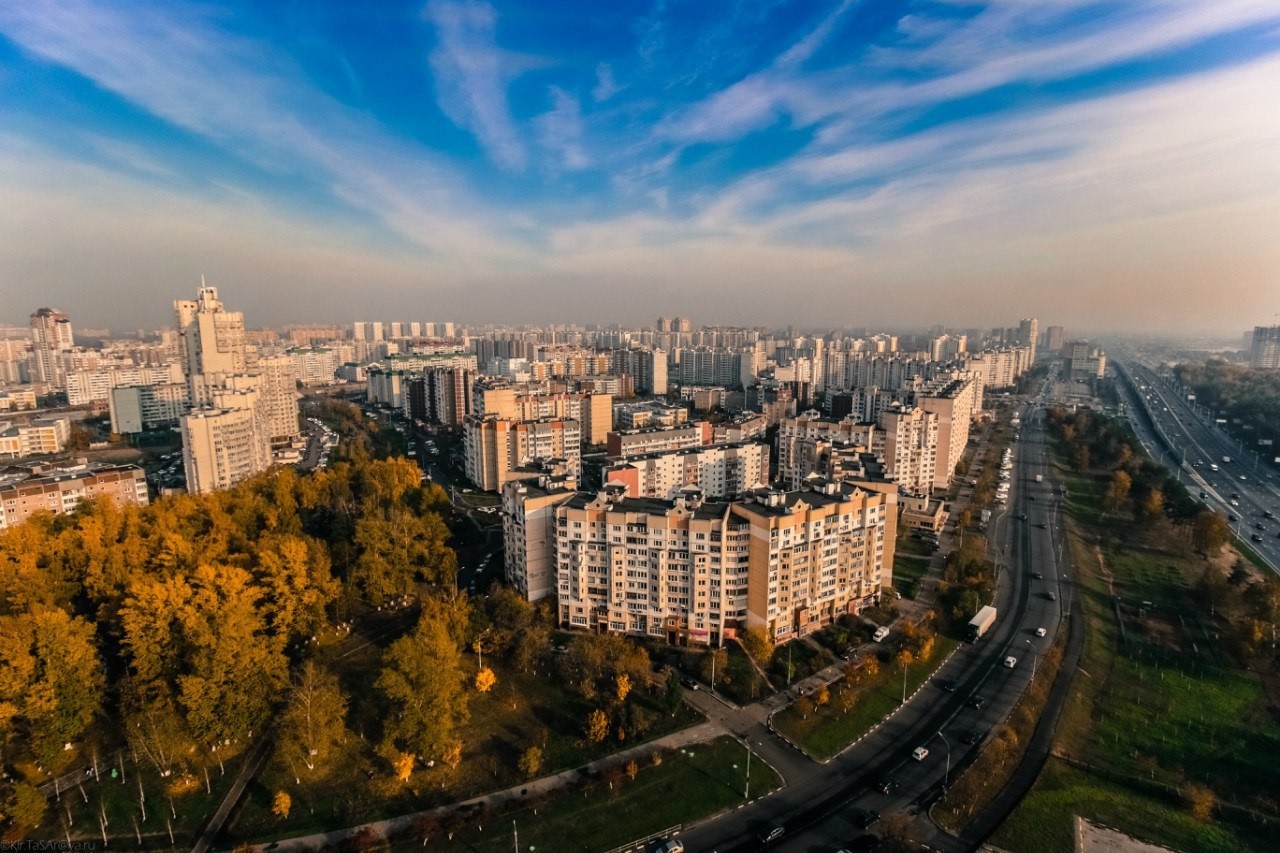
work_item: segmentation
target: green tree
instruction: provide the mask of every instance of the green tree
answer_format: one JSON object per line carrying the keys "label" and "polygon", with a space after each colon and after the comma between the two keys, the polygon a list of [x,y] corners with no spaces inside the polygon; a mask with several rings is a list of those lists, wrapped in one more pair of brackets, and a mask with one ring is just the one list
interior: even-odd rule
{"label": "green tree", "polygon": [[34,786],[25,782],[18,782],[11,787],[0,806],[0,817],[7,817],[16,826],[23,829],[31,829],[39,826],[43,819],[47,805],[46,797]]}
{"label": "green tree", "polygon": [[336,675],[312,661],[306,661],[300,668],[289,691],[280,720],[280,749],[292,768],[300,764],[310,770],[324,776],[332,768],[332,761],[347,735],[346,720],[348,702]]}
{"label": "green tree", "polygon": [[394,642],[384,655],[384,667],[375,684],[392,706],[385,723],[387,740],[397,748],[426,758],[444,755],[458,728],[468,717],[468,698],[465,689],[465,676],[457,643],[444,622],[425,611],[413,633]]}
{"label": "green tree", "polygon": [[674,716],[681,706],[683,699],[683,688],[680,681],[679,673],[673,669],[668,672],[666,684],[665,697],[666,706],[669,713]]}

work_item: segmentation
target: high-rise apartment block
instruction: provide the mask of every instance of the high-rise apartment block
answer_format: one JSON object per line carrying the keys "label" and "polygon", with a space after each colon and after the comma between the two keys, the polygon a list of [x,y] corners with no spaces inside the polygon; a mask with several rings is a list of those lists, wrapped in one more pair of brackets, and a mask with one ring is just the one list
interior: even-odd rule
{"label": "high-rise apartment block", "polygon": [[569,627],[717,646],[746,628],[759,628],[780,643],[812,632],[844,615],[874,604],[891,581],[897,495],[849,484],[813,483],[811,490],[792,492],[760,490],[732,503],[707,502],[695,488],[670,501],[628,497],[620,484],[607,485],[599,494],[572,492],[523,481],[504,488],[504,537],[507,542],[507,577],[533,600],[554,593],[560,624]]}
{"label": "high-rise apartment block", "polygon": [[1264,327],[1259,326],[1254,329],[1250,351],[1250,363],[1252,367],[1262,369],[1280,369],[1280,326]]}
{"label": "high-rise apartment block", "polygon": [[630,496],[674,499],[680,491],[688,487],[697,487],[709,499],[723,499],[735,497],[753,489],[764,488],[769,482],[769,450],[766,444],[753,442],[696,447],[637,455],[605,464],[602,479],[605,483],[614,482],[626,485]]}
{"label": "high-rise apartment block", "polygon": [[1051,353],[1055,355],[1060,354],[1066,342],[1065,327],[1055,325],[1047,327],[1045,335],[1045,348]]}
{"label": "high-rise apartment block", "polygon": [[283,355],[259,358],[246,342],[243,314],[226,310],[215,288],[202,282],[195,300],[174,300],[183,369],[193,409],[180,419],[188,490],[195,494],[229,487],[271,466],[273,447],[286,447],[300,435],[296,385],[296,371],[292,357]]}
{"label": "high-rise apartment block", "polygon": [[1020,321],[1017,337],[1017,343],[1029,348],[1029,363],[1034,364],[1036,357],[1038,338],[1038,320],[1033,318],[1031,319],[1024,319]]}
{"label": "high-rise apartment block", "polygon": [[32,342],[32,380],[51,390],[61,390],[66,386],[62,355],[74,347],[74,335],[70,317],[56,310],[47,307],[38,309],[30,318]]}
{"label": "high-rise apartment block", "polygon": [[581,451],[581,425],[577,420],[554,418],[535,420],[517,420],[491,415],[468,415],[464,424],[465,468],[467,478],[481,490],[496,491],[508,481],[522,476],[521,469],[539,462],[559,461],[568,472],[576,474],[580,471]]}
{"label": "high-rise apartment block", "polygon": [[182,416],[190,407],[189,390],[185,382],[168,383],[117,387],[110,390],[109,408],[112,432],[122,435],[133,434],[165,427],[177,426]]}

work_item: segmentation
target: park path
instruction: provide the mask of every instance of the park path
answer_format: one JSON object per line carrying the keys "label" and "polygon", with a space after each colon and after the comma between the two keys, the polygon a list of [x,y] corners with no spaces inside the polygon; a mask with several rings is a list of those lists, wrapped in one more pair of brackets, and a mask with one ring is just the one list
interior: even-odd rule
{"label": "park path", "polygon": [[321,850],[341,842],[355,833],[369,828],[384,838],[408,830],[421,818],[476,812],[478,821],[484,821],[486,815],[500,811],[505,806],[538,797],[575,784],[584,776],[597,772],[606,766],[634,759],[638,761],[649,758],[655,751],[677,749],[709,740],[725,733],[725,729],[716,722],[709,721],[609,755],[578,768],[563,771],[502,790],[475,797],[468,800],[423,811],[372,822],[354,827],[281,840],[271,845],[270,850],[282,853],[302,853]]}
{"label": "park path", "polygon": [[263,735],[251,748],[240,770],[224,798],[192,848],[192,853],[205,853],[212,848],[213,843],[233,809],[266,759],[272,740],[269,733]]}

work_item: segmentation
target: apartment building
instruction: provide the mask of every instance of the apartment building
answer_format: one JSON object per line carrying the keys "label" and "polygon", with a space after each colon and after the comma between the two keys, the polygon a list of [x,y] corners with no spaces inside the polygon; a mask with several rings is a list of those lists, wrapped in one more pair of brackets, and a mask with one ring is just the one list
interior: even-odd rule
{"label": "apartment building", "polygon": [[531,603],[556,595],[555,547],[556,509],[576,494],[577,480],[571,476],[551,477],[540,475],[535,477],[511,479],[502,486],[503,512],[504,569],[507,582]]}
{"label": "apartment building", "polygon": [[[667,641],[717,645],[747,627],[760,627],[780,642],[808,634],[844,615],[877,603],[882,588],[890,585],[897,495],[848,484],[814,482],[808,490],[791,492],[760,490],[731,503],[705,501],[700,491],[692,488],[672,501],[628,497],[622,485],[608,485],[600,493],[546,494],[530,491],[541,511],[553,513],[555,591],[560,623],[567,627],[663,638]],[[529,555],[532,542],[526,512],[524,551],[517,543],[510,553]],[[527,566],[514,555],[508,565],[509,576],[519,579]],[[518,495],[513,495],[509,511],[517,512]]]}
{"label": "apartment building", "polygon": [[590,445],[604,445],[613,426],[613,400],[610,395],[567,391],[553,393],[530,389],[519,389],[503,381],[477,384],[473,391],[472,412],[480,416],[490,415],[511,420],[572,419],[581,423],[583,443]]}
{"label": "apartment building", "polygon": [[177,426],[182,415],[190,405],[188,385],[181,382],[165,383],[113,388],[110,393],[109,406],[112,432],[123,435],[134,434],[159,428]]}
{"label": "apartment building", "polygon": [[292,361],[295,378],[304,386],[314,386],[334,383],[337,370],[343,361],[340,357],[338,351],[332,348],[310,346],[289,349],[286,354]]}
{"label": "apartment building", "polygon": [[228,311],[218,297],[217,288],[205,285],[203,278],[195,300],[174,300],[173,305],[176,319],[183,373],[189,385],[189,395],[193,405],[207,404],[224,376],[245,373],[249,366],[249,354],[245,339],[244,313]]}
{"label": "apartment building", "polygon": [[1280,369],[1280,326],[1264,327],[1255,327],[1251,337],[1250,356],[1250,366],[1259,369]]}
{"label": "apartment building", "polygon": [[32,340],[32,380],[54,390],[61,390],[66,383],[62,355],[74,347],[74,332],[69,316],[48,307],[39,309],[29,317]]}
{"label": "apartment building", "polygon": [[1066,368],[1071,378],[1076,379],[1102,378],[1105,374],[1107,359],[1106,353],[1099,348],[1091,346],[1088,341],[1072,341],[1065,347],[1066,359]]}
{"label": "apartment building", "polygon": [[45,417],[26,421],[12,422],[0,422],[0,458],[14,459],[35,455],[44,455],[62,452],[70,436],[70,419],[63,417]]}
{"label": "apartment building", "polygon": [[37,396],[33,389],[0,388],[0,412],[31,410],[37,408]]}
{"label": "apartment building", "polygon": [[642,401],[616,406],[614,410],[614,425],[619,430],[633,430],[647,428],[669,428],[688,422],[688,410],[682,406],[675,406],[655,401]]}
{"label": "apartment building", "polygon": [[932,482],[933,489],[946,489],[950,484],[968,442],[972,420],[981,410],[981,400],[977,393],[977,384],[971,378],[959,378],[931,383],[914,394],[915,404],[924,411],[933,414],[937,421],[937,444],[936,465]]}
{"label": "apartment building", "polygon": [[872,447],[876,430],[875,424],[851,418],[836,420],[821,417],[818,412],[811,410],[792,418],[785,418],[780,422],[777,440],[778,455],[776,479],[790,489],[799,489],[809,474],[824,474],[822,461],[824,454],[829,455],[831,446],[844,446],[869,451]]}
{"label": "apartment building", "polygon": [[11,467],[0,472],[0,530],[22,523],[38,512],[69,513],[83,500],[105,496],[117,504],[145,506],[148,502],[148,492],[144,472],[138,466],[124,465],[90,464],[80,462],[69,465],[31,464]]}
{"label": "apartment building", "polygon": [[74,406],[89,405],[109,402],[112,389],[124,386],[167,384],[184,381],[181,364],[174,363],[156,366],[113,365],[86,370],[71,371],[65,374],[65,387],[69,404]]}
{"label": "apartment building", "polygon": [[723,499],[735,497],[749,490],[765,487],[769,481],[769,448],[764,443],[749,442],[680,449],[628,457],[622,460],[611,460],[605,464],[602,476],[603,483],[617,482],[627,486],[628,494],[635,497],[674,499],[683,488],[696,487],[709,499]]}
{"label": "apartment building", "polygon": [[464,422],[465,469],[468,479],[479,488],[488,491],[497,491],[509,480],[520,476],[519,469],[536,460],[562,460],[566,469],[576,475],[581,469],[581,425],[577,420],[553,418],[538,420],[516,420],[489,415],[472,414]]}
{"label": "apartment building", "polygon": [[937,469],[939,432],[937,415],[918,407],[898,405],[883,411],[877,421],[877,428],[872,438],[871,451],[882,459],[888,473],[908,493],[929,493],[933,487]]}
{"label": "apartment building", "polygon": [[712,442],[714,430],[711,424],[699,421],[669,428],[622,430],[613,431],[608,434],[606,446],[607,455],[611,457],[630,457],[638,455],[707,445]]}
{"label": "apartment building", "polygon": [[268,468],[272,461],[270,441],[259,390],[255,388],[214,390],[210,403],[191,410],[180,419],[188,492],[201,493],[230,487]]}

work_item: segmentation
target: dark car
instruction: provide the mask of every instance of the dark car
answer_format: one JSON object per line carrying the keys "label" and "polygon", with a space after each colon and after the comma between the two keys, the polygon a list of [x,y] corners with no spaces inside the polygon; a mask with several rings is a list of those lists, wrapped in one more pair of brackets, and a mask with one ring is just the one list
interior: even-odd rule
{"label": "dark car", "polygon": [[976,745],[982,738],[981,733],[975,730],[970,730],[963,733],[960,738],[963,743],[967,745]]}
{"label": "dark car", "polygon": [[772,824],[761,830],[758,834],[759,841],[763,844],[771,844],[781,839],[785,834],[785,828],[777,824]]}
{"label": "dark car", "polygon": [[1036,526],[1041,529],[1047,529],[1048,525],[1044,522],[1039,522]]}
{"label": "dark car", "polygon": [[874,810],[864,809],[854,809],[853,818],[855,825],[862,829],[867,829],[878,823],[881,817],[880,813]]}
{"label": "dark car", "polygon": [[881,780],[877,787],[881,794],[889,794],[898,789],[899,785],[898,781],[891,777],[886,777],[885,779]]}
{"label": "dark car", "polygon": [[1269,519],[1274,518],[1274,513],[1268,509],[1263,512],[1263,517]]}
{"label": "dark car", "polygon": [[1252,534],[1251,539],[1255,542],[1260,543],[1263,541],[1263,537],[1257,534]]}
{"label": "dark car", "polygon": [[986,698],[979,695],[971,696],[966,704],[973,709],[980,709],[984,707],[986,703]]}
{"label": "dark car", "polygon": [[1043,579],[1043,573],[1039,571],[1037,571],[1033,573],[1033,577],[1036,579]]}
{"label": "dark car", "polygon": [[943,690],[947,692],[954,692],[956,689],[956,685],[953,681],[943,680],[936,683]]}

